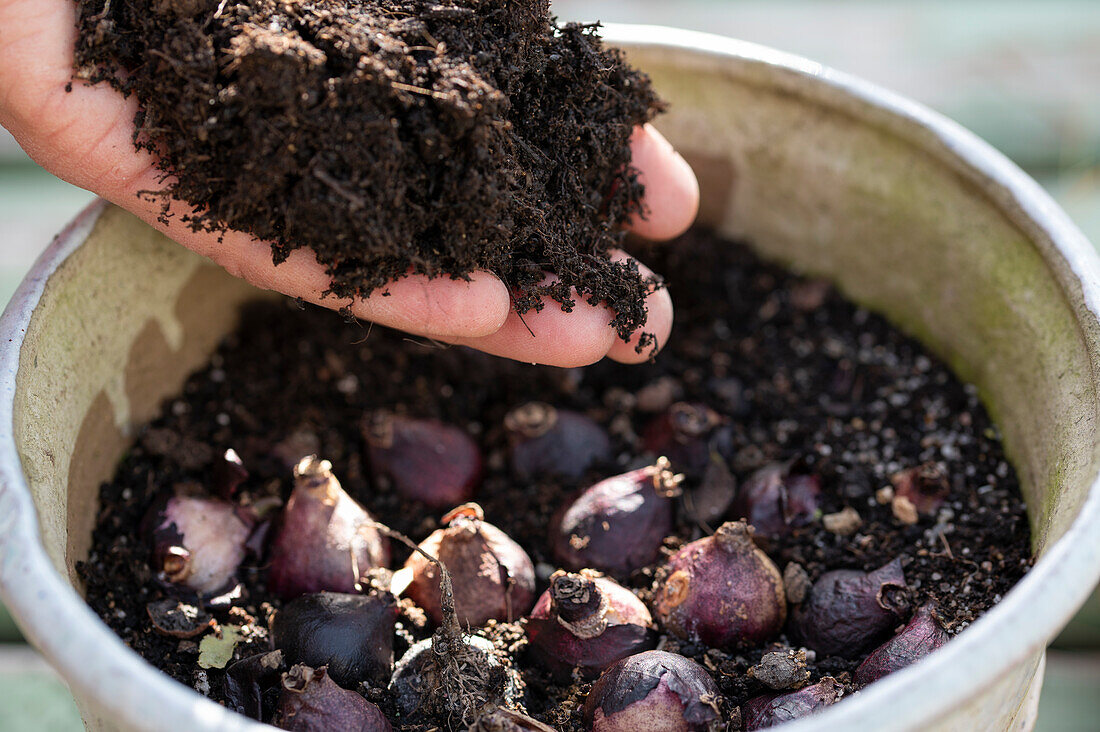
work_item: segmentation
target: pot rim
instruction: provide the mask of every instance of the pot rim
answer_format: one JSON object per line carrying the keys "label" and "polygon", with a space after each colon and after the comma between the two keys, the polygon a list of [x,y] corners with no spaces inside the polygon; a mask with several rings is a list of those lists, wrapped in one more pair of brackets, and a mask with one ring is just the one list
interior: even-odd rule
{"label": "pot rim", "polygon": [[[0,594],[28,638],[61,672],[79,699],[91,700],[122,723],[140,729],[172,728],[256,732],[271,728],[231,712],[152,667],[120,641],[53,567],[42,546],[34,507],[14,441],[14,403],[20,354],[27,326],[51,275],[85,240],[107,203],[101,200],[90,204],[47,248],[24,279],[0,319],[0,467]],[[1100,532],[1089,527],[1100,526],[1100,476],[1096,477],[1074,523],[1004,598],[951,642],[931,656],[860,691],[859,700],[836,705],[813,717],[789,724],[791,732],[837,728],[920,729],[994,683],[1008,669],[1037,655],[1083,603],[1100,577]],[[798,87],[802,96],[816,95],[814,103],[851,110],[858,119],[884,128],[971,178],[1002,208],[1051,241],[1054,250],[1040,252],[1048,265],[1058,255],[1076,279],[1089,315],[1100,317],[1100,256],[1063,211],[1036,182],[996,150],[959,125],[921,105],[875,85],[798,56],[722,36],[658,26],[608,24],[603,35],[609,44],[656,49],[715,59],[736,59],[747,67],[761,68]],[[1090,353],[1093,371],[1097,372],[1096,354]],[[1043,607],[1041,619],[1029,610]]]}

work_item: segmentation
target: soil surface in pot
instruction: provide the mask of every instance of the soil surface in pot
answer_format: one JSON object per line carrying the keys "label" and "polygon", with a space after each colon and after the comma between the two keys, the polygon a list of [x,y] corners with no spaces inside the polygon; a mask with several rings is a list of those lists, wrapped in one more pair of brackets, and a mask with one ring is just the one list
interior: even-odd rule
{"label": "soil surface in pot", "polygon": [[[623,224],[640,210],[642,188],[631,162],[629,140],[634,127],[650,120],[662,107],[646,76],[628,66],[617,50],[604,48],[593,25],[556,25],[546,0],[481,0],[384,2],[337,0],[77,0],[80,14],[76,61],[79,77],[111,83],[139,102],[137,145],[158,154],[169,194],[196,206],[187,219],[195,229],[244,231],[271,243],[276,264],[297,247],[310,247],[332,277],[336,295],[365,295],[408,273],[462,277],[478,269],[493,272],[512,288],[518,313],[541,308],[546,294],[568,311],[574,304],[571,287],[583,297],[610,303],[618,314],[615,325],[624,339],[645,323],[644,297],[655,281],[640,274],[635,264],[612,263],[608,253],[624,239]],[[559,277],[556,283],[543,283],[547,270]]]}
{"label": "soil surface in pot", "polygon": [[[791,470],[821,480],[817,506],[801,523],[762,544],[781,572],[796,562],[813,581],[833,569],[873,570],[900,558],[913,609],[930,601],[949,635],[957,634],[998,601],[1030,567],[1028,524],[1016,477],[974,389],[959,383],[942,363],[877,316],[848,303],[823,282],[801,279],[757,259],[747,248],[695,230],[679,241],[644,252],[670,274],[677,308],[674,337],[655,361],[635,367],[605,363],[569,370],[527,366],[357,323],[288,301],[251,306],[239,330],[224,342],[208,368],[194,375],[122,461],[114,480],[104,485],[92,552],[80,568],[90,604],[119,636],[152,664],[211,698],[224,702],[223,670],[199,666],[203,634],[182,639],[154,630],[148,605],[172,596],[154,577],[138,526],[156,496],[181,485],[208,491],[219,481],[215,467],[226,449],[236,450],[248,471],[237,498],[260,505],[286,499],[292,483],[288,465],[309,452],[330,460],[343,487],[374,516],[419,542],[439,526],[440,511],[400,497],[389,479],[373,476],[362,431],[364,416],[380,408],[457,425],[475,439],[485,458],[485,475],[474,495],[488,519],[522,545],[535,563],[538,593],[557,567],[548,536],[553,516],[581,487],[654,461],[644,438],[675,402],[705,404],[717,414],[705,437],[709,460],[719,459],[743,489],[757,469],[791,460]],[[516,477],[510,463],[505,414],[532,399],[586,414],[606,430],[613,449],[578,478]],[[687,468],[673,528],[655,563],[616,578],[652,605],[665,559],[688,542],[709,535],[725,519],[737,519],[728,481],[705,481]],[[714,649],[661,633],[661,649],[686,655],[703,665],[722,693],[720,713],[737,727],[744,701],[772,691],[747,671],[769,650],[799,647],[788,627],[764,644]],[[524,703],[529,713],[561,730],[580,730],[588,682],[556,683],[529,659],[523,621],[490,624],[484,633],[507,651],[526,684]],[[267,615],[282,604],[267,589],[267,559],[246,559],[239,575],[244,593],[232,608],[205,607],[219,625],[238,628],[234,660],[270,649]],[[857,688],[852,676],[867,652],[848,657],[810,652],[807,661],[810,682],[833,676],[846,694]],[[404,600],[395,649],[397,654],[430,633],[421,612]],[[388,690],[362,686],[358,690],[392,716],[396,708]],[[267,687],[263,695],[263,719],[270,719],[279,690]],[[906,480],[929,488],[905,505]],[[399,567],[409,552],[395,541],[392,567]]]}

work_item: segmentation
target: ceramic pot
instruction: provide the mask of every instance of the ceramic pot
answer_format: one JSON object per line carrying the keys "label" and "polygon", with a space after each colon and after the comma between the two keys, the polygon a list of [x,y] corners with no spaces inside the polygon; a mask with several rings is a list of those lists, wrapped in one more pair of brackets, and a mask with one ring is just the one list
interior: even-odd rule
{"label": "ceramic pot", "polygon": [[[703,191],[701,221],[727,236],[751,242],[763,256],[836,283],[849,298],[883,314],[946,360],[961,378],[976,385],[1000,429],[1027,499],[1037,563],[1005,599],[940,651],[819,715],[790,725],[791,732],[844,729],[907,730],[1027,729],[1034,721],[1046,645],[1084,601],[1100,575],[1100,394],[1100,257],[1038,185],[991,148],[951,122],[910,101],[806,60],[738,41],[663,28],[620,26],[605,31],[653,80],[672,106],[658,126],[696,167]],[[109,478],[132,437],[235,325],[240,304],[265,295],[167,240],[119,209],[98,202],[85,211],[45,252],[12,300],[0,325],[0,593],[26,635],[60,671],[73,691],[89,729],[213,731],[261,729],[157,671],[128,649],[84,603],[74,565],[88,553],[100,482]]]}

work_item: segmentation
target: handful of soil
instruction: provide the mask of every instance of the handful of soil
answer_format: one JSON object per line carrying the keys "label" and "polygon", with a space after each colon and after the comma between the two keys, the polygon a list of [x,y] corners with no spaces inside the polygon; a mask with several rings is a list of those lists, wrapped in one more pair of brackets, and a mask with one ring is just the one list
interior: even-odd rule
{"label": "handful of soil", "polygon": [[[645,296],[661,282],[641,275],[634,264],[610,262],[608,251],[622,242],[626,219],[642,212],[642,187],[630,162],[629,138],[634,127],[651,119],[663,107],[645,75],[629,67],[616,50],[604,48],[592,25],[556,25],[546,0],[460,0],[385,2],[360,0],[79,0],[78,76],[108,83],[139,100],[135,144],[158,155],[168,183],[164,192],[197,208],[185,219],[195,230],[240,230],[272,243],[276,264],[297,247],[311,247],[332,278],[331,293],[340,298],[369,295],[394,278],[413,273],[461,278],[480,268],[496,274],[513,290],[517,313],[541,309],[546,294],[568,311],[575,305],[572,287],[591,303],[605,302],[615,313],[611,324],[625,340],[646,322]],[[546,271],[558,276],[558,282],[543,284]],[[653,342],[643,336],[639,351]]]}

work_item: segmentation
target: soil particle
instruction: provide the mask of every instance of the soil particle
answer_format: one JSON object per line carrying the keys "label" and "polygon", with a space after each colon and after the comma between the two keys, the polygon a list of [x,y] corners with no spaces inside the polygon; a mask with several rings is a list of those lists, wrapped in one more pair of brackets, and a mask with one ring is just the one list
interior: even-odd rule
{"label": "soil particle", "polygon": [[646,322],[644,295],[660,281],[640,274],[635,263],[612,263],[609,252],[623,242],[623,223],[642,210],[642,186],[630,161],[630,133],[662,108],[645,75],[628,66],[618,51],[603,46],[593,25],[555,24],[547,0],[406,0],[398,3],[357,0],[187,0],[80,0],[76,64],[80,78],[109,82],[138,101],[135,144],[158,155],[168,193],[196,207],[185,219],[194,230],[240,230],[272,243],[276,265],[297,247],[310,247],[333,279],[332,296],[367,295],[408,273],[462,278],[479,269],[495,273],[511,288],[518,313],[542,308],[545,294],[569,312],[579,298],[611,306],[613,325],[624,339]]}
{"label": "soil particle", "polygon": [[[195,374],[145,432],[166,431],[206,446],[210,457],[235,448],[248,472],[237,494],[250,503],[288,496],[292,482],[284,454],[292,442],[320,450],[343,485],[373,515],[419,542],[439,526],[439,513],[402,497],[385,481],[374,480],[359,425],[364,414],[377,409],[459,425],[475,438],[485,457],[486,474],[475,495],[487,518],[523,546],[539,570],[536,591],[541,593],[555,564],[547,541],[551,515],[572,495],[599,480],[654,462],[637,437],[654,415],[638,406],[662,406],[645,387],[670,378],[672,398],[711,405],[727,421],[710,436],[712,452],[723,459],[739,485],[763,465],[790,460],[821,478],[821,515],[855,510],[863,522],[849,535],[829,532],[819,517],[771,541],[767,552],[785,572],[785,585],[804,589],[828,570],[873,570],[899,558],[916,607],[931,601],[949,636],[959,633],[1005,595],[1030,566],[1028,523],[1016,478],[975,390],[958,382],[944,365],[878,317],[847,302],[833,291],[792,301],[801,280],[708,233],[696,232],[646,255],[688,288],[673,293],[677,304],[674,338],[654,362],[635,367],[604,363],[582,369],[535,368],[374,328],[345,324],[328,313],[289,301],[249,307],[239,330],[225,340],[208,368]],[[190,481],[209,486],[209,468],[139,439],[103,490],[89,559],[79,565],[90,605],[125,642],[159,669],[223,702],[225,672],[215,668],[197,675],[195,643],[154,633],[146,605],[169,597],[152,575],[136,527],[160,488]],[[612,449],[577,478],[538,475],[519,481],[510,469],[505,414],[534,399],[585,415],[604,427],[626,421],[633,429],[611,431]],[[582,730],[581,710],[590,686],[578,680],[560,684],[530,662],[522,622],[491,624],[480,632],[512,659],[525,684],[525,712],[563,732]],[[742,702],[772,691],[747,672],[769,652],[800,653],[784,634],[756,647],[717,649],[661,635],[660,649],[689,656],[710,671],[725,700],[726,721],[733,721]],[[266,590],[266,566],[260,559],[242,566],[243,611],[200,606],[220,624],[244,627],[233,660],[272,650],[265,631],[267,615],[281,604]],[[885,491],[896,474],[932,462],[939,464],[947,489],[939,508],[909,524],[896,519]],[[648,602],[654,579],[668,555],[733,516],[702,527],[690,511],[682,510],[656,564],[617,578]],[[847,693],[853,690],[851,674],[865,657],[842,658],[806,652],[807,685],[831,675]],[[404,600],[394,650],[398,656],[431,633],[421,614]],[[397,720],[393,697],[385,689],[363,686],[360,692]],[[277,694],[263,696],[263,718],[270,719]],[[703,481],[691,477],[682,485],[686,499]],[[726,402],[731,382],[739,384],[736,404]],[[408,552],[398,547],[391,566],[401,566]],[[340,388],[351,374],[361,388]]]}

